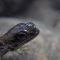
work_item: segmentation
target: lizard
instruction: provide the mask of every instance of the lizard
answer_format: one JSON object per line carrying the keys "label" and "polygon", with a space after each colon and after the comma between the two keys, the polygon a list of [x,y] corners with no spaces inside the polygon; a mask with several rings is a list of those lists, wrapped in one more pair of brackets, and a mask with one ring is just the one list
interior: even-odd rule
{"label": "lizard", "polygon": [[0,56],[2,56],[8,52],[9,51],[13,51],[17,49],[27,43],[32,40],[39,34],[39,30],[34,23],[30,22],[26,22],[28,23],[20,23],[16,25],[9,29],[7,33],[3,34],[4,35],[0,37]]}

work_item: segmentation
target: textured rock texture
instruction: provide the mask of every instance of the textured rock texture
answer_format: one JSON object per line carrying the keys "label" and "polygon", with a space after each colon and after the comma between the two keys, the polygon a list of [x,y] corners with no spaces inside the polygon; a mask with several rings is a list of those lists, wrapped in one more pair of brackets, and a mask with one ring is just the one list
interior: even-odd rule
{"label": "textured rock texture", "polygon": [[2,35],[13,26],[16,24],[24,21],[25,22],[31,21],[35,23],[36,25],[40,30],[40,34],[34,39],[25,45],[24,44],[24,48],[23,46],[21,50],[21,48],[16,51],[9,52],[5,55],[3,56],[2,60],[18,60],[16,59],[21,60],[59,60],[60,58],[60,54],[59,56],[60,52],[60,35],[54,31],[50,26],[50,30],[49,28],[49,27],[48,27],[44,24],[41,22],[37,20],[36,21],[31,19],[32,20],[24,19],[26,20],[22,19],[18,19],[10,18],[11,19],[7,18],[7,20],[5,17],[4,19],[0,19],[0,26],[3,26],[1,27],[0,27],[1,31],[0,29],[1,35]]}

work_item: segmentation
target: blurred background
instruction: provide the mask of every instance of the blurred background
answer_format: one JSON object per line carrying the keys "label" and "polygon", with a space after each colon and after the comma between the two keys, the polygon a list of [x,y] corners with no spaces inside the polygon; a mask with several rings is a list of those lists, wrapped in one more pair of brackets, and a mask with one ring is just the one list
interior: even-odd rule
{"label": "blurred background", "polygon": [[6,32],[12,27],[18,23],[25,22],[31,22],[31,21],[35,23],[36,25],[40,30],[40,34],[34,39],[30,42],[25,45],[24,46],[26,47],[22,47],[22,51],[21,49],[16,50],[18,51],[8,52],[3,58],[3,60],[10,60],[8,59],[13,60],[60,60],[60,0],[0,0],[0,35],[2,35]]}

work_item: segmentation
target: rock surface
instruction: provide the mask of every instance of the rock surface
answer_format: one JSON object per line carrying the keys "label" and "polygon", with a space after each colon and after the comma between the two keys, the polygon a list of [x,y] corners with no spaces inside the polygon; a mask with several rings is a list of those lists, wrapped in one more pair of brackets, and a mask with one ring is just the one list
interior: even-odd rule
{"label": "rock surface", "polygon": [[16,24],[24,21],[25,22],[31,21],[35,23],[40,30],[40,33],[36,38],[25,45],[23,45],[27,47],[26,48],[24,47],[22,52],[19,51],[21,50],[13,51],[15,52],[11,51],[13,52],[8,52],[7,54],[3,56],[3,60],[18,60],[16,59],[21,60],[59,60],[60,58],[60,54],[59,56],[60,52],[59,53],[60,49],[60,35],[55,33],[53,29],[50,29],[44,24],[43,23],[36,20],[35,22],[35,20],[31,20],[25,19],[26,20],[22,19],[18,19],[10,18],[10,21],[7,17],[7,20],[6,18],[4,19],[0,19],[0,26],[3,26],[1,27],[0,28],[1,30],[0,31],[2,36],[8,29],[9,31],[10,27],[14,26]]}

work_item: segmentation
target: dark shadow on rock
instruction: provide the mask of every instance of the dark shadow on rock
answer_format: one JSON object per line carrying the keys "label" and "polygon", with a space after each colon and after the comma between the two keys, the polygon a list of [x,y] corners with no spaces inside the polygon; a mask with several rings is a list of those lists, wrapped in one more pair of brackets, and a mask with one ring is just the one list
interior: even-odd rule
{"label": "dark shadow on rock", "polygon": [[29,6],[33,1],[34,0],[0,0],[0,17],[13,17],[17,15],[21,15],[25,13],[27,10],[27,9]]}

